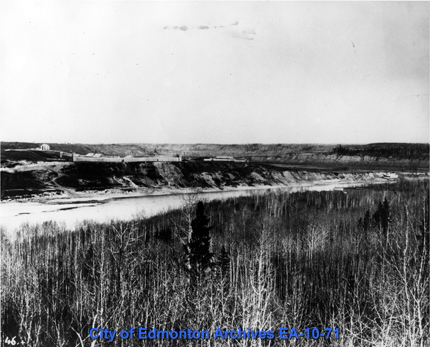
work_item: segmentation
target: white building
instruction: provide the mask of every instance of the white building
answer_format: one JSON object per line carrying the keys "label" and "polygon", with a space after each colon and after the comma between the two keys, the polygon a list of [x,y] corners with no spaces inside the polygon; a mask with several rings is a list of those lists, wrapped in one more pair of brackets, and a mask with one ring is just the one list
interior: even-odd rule
{"label": "white building", "polygon": [[46,144],[42,144],[40,147],[40,150],[46,151],[50,150],[50,146]]}

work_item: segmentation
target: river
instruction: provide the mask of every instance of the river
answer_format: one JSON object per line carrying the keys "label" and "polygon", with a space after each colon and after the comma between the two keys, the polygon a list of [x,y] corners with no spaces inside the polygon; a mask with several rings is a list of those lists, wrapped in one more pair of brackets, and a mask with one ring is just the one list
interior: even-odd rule
{"label": "river", "polygon": [[[46,221],[54,221],[64,225],[67,229],[72,229],[80,222],[87,220],[102,222],[107,222],[114,219],[129,220],[137,216],[149,217],[171,209],[180,208],[184,202],[185,193],[174,195],[153,195],[138,197],[115,198],[100,202],[82,203],[75,203],[47,204],[31,202],[14,202],[0,203],[0,226],[5,230],[9,237],[13,239],[17,229],[23,224],[27,223],[31,225],[40,224]],[[340,189],[347,187],[365,185],[372,182],[336,182],[332,181],[310,185],[302,185],[294,187],[267,187],[256,189],[240,189],[228,191],[207,192],[199,193],[202,199],[209,201],[217,199],[221,200],[254,194],[265,194],[270,190],[279,189],[285,192],[294,192],[302,190],[314,190],[318,191]],[[373,182],[371,183],[388,183],[386,182]]]}

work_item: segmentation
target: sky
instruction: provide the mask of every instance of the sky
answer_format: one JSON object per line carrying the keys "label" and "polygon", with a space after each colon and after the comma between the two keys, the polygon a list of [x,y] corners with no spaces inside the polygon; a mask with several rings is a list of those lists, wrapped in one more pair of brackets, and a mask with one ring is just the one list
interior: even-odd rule
{"label": "sky", "polygon": [[129,1],[89,2],[28,2],[2,1],[0,6],[0,136],[2,141],[93,143],[331,143],[429,142],[429,2],[133,2]]}

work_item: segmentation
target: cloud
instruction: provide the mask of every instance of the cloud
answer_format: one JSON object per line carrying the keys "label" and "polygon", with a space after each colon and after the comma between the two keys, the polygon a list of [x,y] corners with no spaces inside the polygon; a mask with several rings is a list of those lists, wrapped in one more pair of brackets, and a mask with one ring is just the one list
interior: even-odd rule
{"label": "cloud", "polygon": [[176,30],[187,31],[188,29],[188,27],[186,26],[166,26],[162,29],[167,30]]}
{"label": "cloud", "polygon": [[235,23],[227,25],[216,26],[212,26],[212,27],[206,25],[202,25],[194,27],[180,26],[166,26],[162,29],[167,30],[177,30],[186,31],[190,29],[203,30],[213,29],[217,29],[235,26],[238,26],[240,22],[236,21]]}
{"label": "cloud", "polygon": [[224,29],[234,38],[246,40],[254,40],[254,36],[256,35],[256,29],[254,28],[243,30],[239,25],[239,21],[234,22],[234,23],[226,25],[221,25],[213,26],[203,25],[191,27],[185,26],[166,26],[162,29],[167,30],[178,30],[182,31],[193,30],[201,30]]}

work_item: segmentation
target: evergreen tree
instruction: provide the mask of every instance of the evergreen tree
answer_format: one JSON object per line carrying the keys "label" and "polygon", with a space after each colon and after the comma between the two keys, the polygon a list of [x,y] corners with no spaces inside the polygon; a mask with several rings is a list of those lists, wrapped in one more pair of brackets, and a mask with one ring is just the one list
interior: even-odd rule
{"label": "evergreen tree", "polygon": [[220,257],[220,264],[221,270],[223,277],[228,277],[230,268],[230,257],[229,253],[226,249],[224,245],[222,246]]}
{"label": "evergreen tree", "polygon": [[368,231],[371,225],[371,222],[370,213],[368,209],[365,214],[364,218],[360,218],[358,224],[358,228],[365,233]]}
{"label": "evergreen tree", "polygon": [[381,212],[381,222],[382,230],[385,236],[386,236],[388,232],[388,228],[390,220],[390,209],[388,201],[386,197],[385,196],[383,204],[383,208]]}
{"label": "evergreen tree", "polygon": [[363,228],[366,233],[369,230],[371,222],[370,213],[370,212],[371,211],[367,210],[364,217],[363,224]]}
{"label": "evergreen tree", "polygon": [[199,201],[196,208],[196,217],[191,223],[192,232],[191,233],[190,242],[185,247],[189,262],[189,268],[192,274],[197,277],[201,277],[212,264],[213,253],[211,253],[211,238],[209,232],[214,226],[209,226],[210,220],[205,214],[203,202]]}
{"label": "evergreen tree", "polygon": [[379,202],[377,210],[375,212],[372,217],[373,219],[374,224],[382,231],[384,236],[387,236],[389,223],[390,221],[390,209],[388,201],[386,197],[385,198],[383,202]]}

